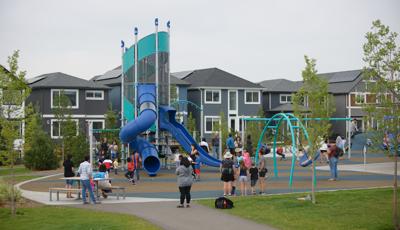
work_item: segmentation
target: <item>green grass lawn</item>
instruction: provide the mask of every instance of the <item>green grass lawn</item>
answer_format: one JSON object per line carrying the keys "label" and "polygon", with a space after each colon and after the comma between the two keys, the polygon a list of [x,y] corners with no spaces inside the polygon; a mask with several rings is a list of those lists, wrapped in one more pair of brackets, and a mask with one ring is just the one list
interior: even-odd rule
{"label": "green grass lawn", "polygon": [[[31,170],[26,168],[22,165],[18,165],[14,167],[14,174],[16,175],[21,174],[33,172]],[[6,176],[11,175],[11,171],[10,167],[6,166],[2,166],[1,168],[0,166],[0,176]]]}
{"label": "green grass lawn", "polygon": [[73,208],[53,206],[42,206],[44,207],[24,208],[18,208],[18,214],[15,218],[11,218],[9,208],[0,208],[0,217],[1,229],[6,230],[8,229],[19,230],[27,229],[25,230],[38,229],[44,230],[48,229],[50,230],[65,229],[69,230],[72,229],[104,229],[108,230],[117,229],[138,229],[136,230],[145,229],[159,229],[159,228],[144,220],[130,215],[109,213]]}
{"label": "green grass lawn", "polygon": [[[272,226],[281,229],[382,229],[393,229],[392,220],[392,195],[393,193],[391,189],[375,189],[371,190],[359,190],[316,193],[317,204],[313,205],[310,201],[300,201],[295,198],[304,196],[304,194],[297,194],[269,196],[242,197],[232,198],[235,207],[230,210],[220,210],[225,212]],[[214,208],[214,200],[199,200],[198,203]]]}

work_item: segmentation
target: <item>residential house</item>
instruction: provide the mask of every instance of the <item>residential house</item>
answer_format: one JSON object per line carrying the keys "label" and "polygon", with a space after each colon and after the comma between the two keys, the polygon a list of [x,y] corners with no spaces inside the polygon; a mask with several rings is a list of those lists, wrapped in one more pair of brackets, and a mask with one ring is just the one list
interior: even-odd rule
{"label": "residential house", "polygon": [[[366,127],[367,122],[372,122],[376,126],[376,121],[367,121],[365,118],[365,114],[362,109],[362,105],[365,103],[376,103],[376,97],[369,93],[361,70],[352,70],[350,71],[344,71],[320,74],[318,75],[328,80],[328,89],[329,93],[333,94],[335,101],[335,112],[331,117],[349,117],[357,120],[358,128],[363,131]],[[284,79],[275,79],[260,82],[260,85],[264,87],[263,92],[263,108],[267,117],[272,117],[275,113],[284,112],[293,112],[293,108],[291,103],[292,99],[292,94],[296,93],[302,85],[302,81],[292,81]],[[332,121],[333,126],[332,133],[346,136],[348,125],[349,124],[343,121]]]}
{"label": "residential house", "polygon": [[266,117],[272,117],[274,114],[283,112],[284,113],[293,113],[292,98],[292,94],[296,93],[302,85],[302,81],[292,81],[285,79],[274,79],[272,80],[266,80],[259,83],[263,88],[262,103],[263,107]]}
{"label": "residential house", "polygon": [[109,102],[109,87],[56,71],[55,73],[44,74],[27,80],[32,90],[31,94],[28,98],[26,104],[31,103],[38,106],[39,110],[38,112],[42,115],[44,130],[50,133],[52,139],[57,139],[61,136],[60,129],[61,122],[56,117],[53,110],[59,106],[56,97],[62,93],[69,98],[72,119],[76,122],[77,130],[81,130],[87,133],[89,121],[93,122],[93,129],[100,129],[105,128],[105,116]]}
{"label": "residential house", "polygon": [[189,104],[188,108],[188,112],[192,113],[196,121],[197,130],[200,130],[200,135],[210,141],[213,130],[215,132],[215,126],[220,120],[221,111],[225,116],[229,128],[235,131],[242,131],[240,117],[247,117],[256,116],[258,112],[262,107],[261,98],[262,87],[259,85],[217,68],[209,68],[183,72],[179,73],[179,78],[191,84],[188,88],[188,101],[194,104]]}

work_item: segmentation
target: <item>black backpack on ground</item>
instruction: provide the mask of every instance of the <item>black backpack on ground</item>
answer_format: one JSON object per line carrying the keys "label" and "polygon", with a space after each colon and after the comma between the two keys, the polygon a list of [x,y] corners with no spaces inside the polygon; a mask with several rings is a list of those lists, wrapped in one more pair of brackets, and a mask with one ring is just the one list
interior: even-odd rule
{"label": "black backpack on ground", "polygon": [[233,202],[229,199],[225,197],[220,197],[215,200],[215,208],[220,209],[230,209],[234,207]]}

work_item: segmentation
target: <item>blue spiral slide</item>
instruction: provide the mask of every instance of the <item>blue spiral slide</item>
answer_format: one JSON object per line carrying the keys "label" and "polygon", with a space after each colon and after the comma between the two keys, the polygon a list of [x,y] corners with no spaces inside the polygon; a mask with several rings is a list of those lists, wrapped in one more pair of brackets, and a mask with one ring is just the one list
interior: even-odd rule
{"label": "blue spiral slide", "polygon": [[[130,151],[138,151],[142,157],[143,167],[150,176],[155,176],[159,170],[161,165],[158,156],[157,149],[150,143],[139,135],[149,129],[157,119],[156,104],[155,106],[156,96],[156,88],[155,84],[140,84],[137,86],[138,94],[138,102],[140,114],[136,119],[130,122],[123,127],[120,132],[120,138],[122,142],[130,144]],[[159,119],[160,129],[171,133],[174,138],[180,143],[186,152],[191,153],[191,145],[194,144],[200,155],[200,162],[207,165],[215,167],[219,167],[220,161],[212,157],[205,151],[201,148],[185,128],[175,120],[176,109],[166,106],[160,106],[159,113],[160,117]]]}
{"label": "blue spiral slide", "polygon": [[139,136],[138,135],[147,130],[153,125],[157,118],[156,105],[155,106],[156,96],[156,88],[155,84],[140,84],[137,86],[138,94],[138,104],[141,112],[138,117],[134,120],[130,122],[123,127],[120,132],[120,139],[125,143],[129,143],[130,151],[137,151],[141,154],[142,160],[142,164],[145,171],[151,176],[155,176],[159,170],[161,165],[158,157],[158,153],[155,147],[145,139]]}

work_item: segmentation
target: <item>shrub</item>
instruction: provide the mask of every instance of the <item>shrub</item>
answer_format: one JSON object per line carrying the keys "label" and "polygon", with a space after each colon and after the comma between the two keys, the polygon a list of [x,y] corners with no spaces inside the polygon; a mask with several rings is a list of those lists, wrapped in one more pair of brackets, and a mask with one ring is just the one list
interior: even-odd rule
{"label": "shrub", "polygon": [[34,143],[31,147],[25,154],[24,162],[26,167],[31,169],[40,170],[45,170],[54,169],[58,167],[58,159],[55,153],[52,141],[48,134],[41,130],[36,133],[36,135],[32,139],[33,143]]}
{"label": "shrub", "polygon": [[0,205],[3,205],[9,202],[11,202],[12,198],[12,192],[14,189],[14,194],[13,192],[14,197],[14,201],[17,202],[21,199],[21,194],[20,190],[19,190],[10,184],[9,184],[2,180],[0,180]]}
{"label": "shrub", "polygon": [[66,139],[65,148],[65,155],[71,154],[72,156],[72,160],[73,162],[75,167],[80,165],[79,164],[83,161],[85,155],[89,155],[89,144],[87,140],[85,135],[83,133],[79,133],[79,135]]}

